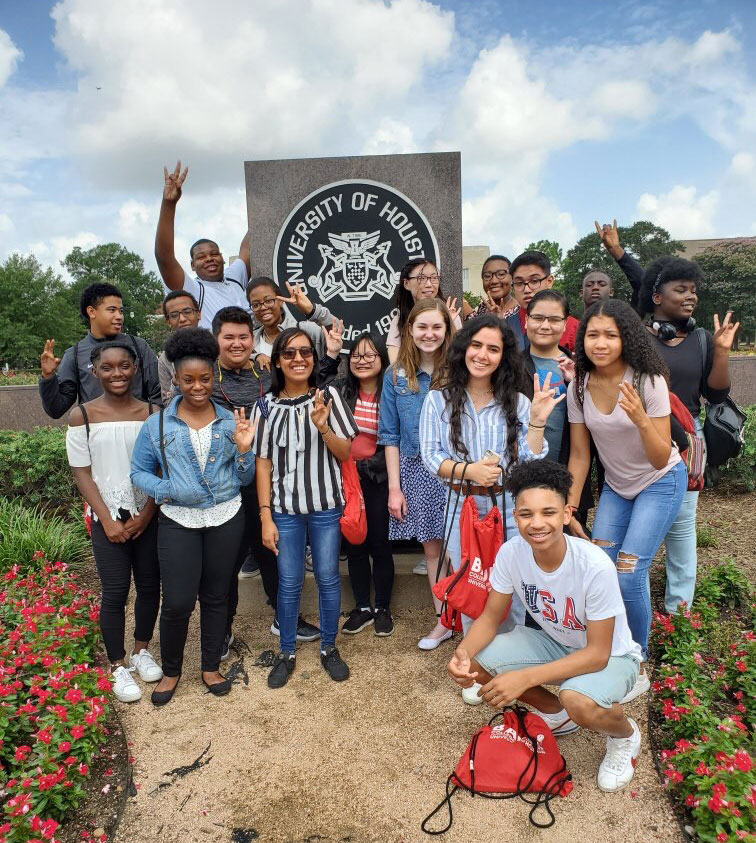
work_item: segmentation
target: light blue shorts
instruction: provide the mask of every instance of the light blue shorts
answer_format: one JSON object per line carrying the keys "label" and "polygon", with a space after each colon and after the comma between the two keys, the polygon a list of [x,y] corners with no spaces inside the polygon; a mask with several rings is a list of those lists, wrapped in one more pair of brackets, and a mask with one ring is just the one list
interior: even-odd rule
{"label": "light blue shorts", "polygon": [[[578,651],[555,642],[545,631],[524,626],[516,626],[513,630],[496,636],[494,640],[478,654],[475,660],[491,675],[495,675],[555,661]],[[610,708],[614,702],[619,702],[630,691],[639,675],[640,665],[636,659],[629,655],[610,658],[605,668],[600,671],[570,678],[559,683],[560,691],[571,690],[586,696],[604,708]]]}

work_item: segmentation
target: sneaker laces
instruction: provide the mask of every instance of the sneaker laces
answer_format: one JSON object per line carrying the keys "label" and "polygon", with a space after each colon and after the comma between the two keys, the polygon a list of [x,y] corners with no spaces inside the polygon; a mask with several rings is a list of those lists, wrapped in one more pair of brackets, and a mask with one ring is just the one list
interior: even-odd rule
{"label": "sneaker laces", "polygon": [[607,740],[607,752],[603,764],[604,768],[611,772],[618,773],[622,772],[626,767],[632,756],[632,739],[635,734],[634,730],[632,735],[626,738],[615,738],[609,737]]}
{"label": "sneaker laces", "polygon": [[132,670],[124,665],[119,665],[116,669],[112,671],[112,675],[116,680],[120,678],[125,682],[133,682],[132,674]]}

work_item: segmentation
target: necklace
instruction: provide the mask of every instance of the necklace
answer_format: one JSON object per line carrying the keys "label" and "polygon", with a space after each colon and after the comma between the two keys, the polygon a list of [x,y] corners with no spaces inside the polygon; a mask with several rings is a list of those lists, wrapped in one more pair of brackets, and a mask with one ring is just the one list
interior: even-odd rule
{"label": "necklace", "polygon": [[493,394],[493,389],[481,390],[473,390],[468,388],[467,391],[472,397],[482,397]]}
{"label": "necklace", "polygon": [[596,377],[591,377],[588,382],[589,389],[593,384],[606,395],[612,399],[616,399],[619,391],[619,384],[617,384],[617,388],[616,392],[608,390]]}

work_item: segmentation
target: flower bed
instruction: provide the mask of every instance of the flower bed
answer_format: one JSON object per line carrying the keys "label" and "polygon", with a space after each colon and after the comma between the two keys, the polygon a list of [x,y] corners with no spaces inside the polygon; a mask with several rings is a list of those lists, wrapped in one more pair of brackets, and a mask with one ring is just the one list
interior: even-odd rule
{"label": "flower bed", "polygon": [[728,843],[732,841],[756,841],[756,768],[752,728],[756,720],[756,636],[752,633],[754,615],[751,589],[731,561],[702,575],[692,610],[683,605],[674,617],[656,613],[651,634],[659,664],[651,704],[660,722],[664,748],[661,753],[662,771],[674,795],[689,812],[698,839],[707,843]]}
{"label": "flower bed", "polygon": [[0,579],[0,767],[3,783],[0,793],[0,843],[53,843],[59,823],[84,797],[83,783],[88,776],[91,760],[105,737],[104,723],[111,684],[103,670],[93,665],[98,637],[98,607],[96,595],[78,588],[61,563],[51,564],[38,557],[39,568],[22,573],[16,565]]}

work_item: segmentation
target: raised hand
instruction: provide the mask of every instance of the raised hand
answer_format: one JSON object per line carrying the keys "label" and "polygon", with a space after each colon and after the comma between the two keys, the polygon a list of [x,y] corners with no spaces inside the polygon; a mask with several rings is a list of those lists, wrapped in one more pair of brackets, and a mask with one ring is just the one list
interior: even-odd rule
{"label": "raised hand", "polygon": [[457,298],[448,297],[446,300],[446,306],[449,311],[452,322],[455,322],[459,317],[461,309],[457,305]]}
{"label": "raised hand", "polygon": [[281,301],[293,304],[306,315],[311,315],[314,310],[314,306],[302,288],[297,284],[293,285],[287,282],[286,286],[289,293],[289,297],[281,296],[276,297]]}
{"label": "raised hand", "polygon": [[173,172],[169,172],[164,166],[164,182],[163,199],[168,202],[176,202],[181,198],[182,192],[182,185],[188,173],[188,167],[184,168],[183,173],[181,170],[181,162],[179,159]]}
{"label": "raised hand", "polygon": [[332,358],[337,359],[343,347],[343,335],[344,325],[343,320],[335,319],[330,329],[322,325],[322,330],[325,339],[327,354]]}
{"label": "raised hand", "polygon": [[470,687],[475,681],[478,674],[470,672],[471,660],[467,650],[460,645],[456,649],[447,667],[447,671],[450,677],[459,685],[464,688]]}
{"label": "raised hand", "polygon": [[544,380],[543,386],[541,386],[538,373],[534,373],[534,381],[533,398],[531,402],[530,416],[530,420],[534,425],[539,426],[545,425],[546,420],[556,405],[566,398],[566,393],[556,396],[557,390],[550,386],[551,376],[551,372],[548,372]]}
{"label": "raised hand", "polygon": [[492,313],[503,318],[503,310],[502,306],[496,303],[492,298],[490,294],[484,293],[484,299],[488,312]]}
{"label": "raised hand", "polygon": [[575,377],[575,363],[573,359],[565,355],[563,355],[556,359],[565,384],[569,384]]}
{"label": "raised hand", "polygon": [[713,315],[714,327],[713,340],[715,349],[729,353],[732,347],[740,322],[734,323],[731,321],[732,311],[728,310],[720,326],[718,313]]}
{"label": "raised hand", "polygon": [[235,427],[234,438],[239,453],[243,454],[248,453],[251,449],[257,424],[257,420],[251,422],[246,419],[245,409],[243,407],[238,410],[234,410]]}
{"label": "raised hand", "polygon": [[649,420],[637,390],[631,384],[626,381],[622,381],[619,386],[620,392],[618,399],[618,404],[626,413],[630,419],[636,426],[640,427],[646,424]]}
{"label": "raised hand", "polygon": [[620,243],[616,219],[614,219],[612,225],[606,224],[600,225],[598,221],[595,221],[596,230],[604,246],[610,253],[613,257],[617,258],[621,257],[624,251]]}
{"label": "raised hand", "polygon": [[45,341],[44,350],[40,357],[41,371],[42,377],[46,379],[51,377],[55,372],[60,362],[60,358],[57,358],[54,354],[55,339],[49,339]]}
{"label": "raised hand", "polygon": [[313,423],[321,434],[325,434],[328,420],[334,399],[332,399],[325,403],[324,398],[324,394],[322,390],[316,390],[313,403],[313,408],[310,414]]}

